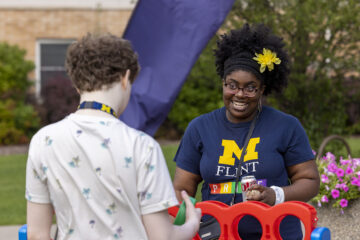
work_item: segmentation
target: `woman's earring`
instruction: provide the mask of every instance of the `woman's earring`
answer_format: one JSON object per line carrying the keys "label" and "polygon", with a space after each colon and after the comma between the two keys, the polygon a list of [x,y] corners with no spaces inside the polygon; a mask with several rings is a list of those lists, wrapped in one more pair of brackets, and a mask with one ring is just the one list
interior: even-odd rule
{"label": "woman's earring", "polygon": [[260,98],[258,102],[258,111],[261,112],[262,108],[262,98]]}

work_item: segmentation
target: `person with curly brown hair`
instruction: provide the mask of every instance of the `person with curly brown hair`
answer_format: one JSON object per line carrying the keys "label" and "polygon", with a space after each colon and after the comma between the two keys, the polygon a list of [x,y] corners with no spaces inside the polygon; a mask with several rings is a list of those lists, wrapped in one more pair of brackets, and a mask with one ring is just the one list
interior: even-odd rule
{"label": "person with curly brown hair", "polygon": [[[261,97],[274,91],[279,92],[286,86],[290,72],[289,57],[284,48],[284,44],[281,38],[271,33],[270,29],[261,24],[252,26],[245,24],[242,28],[221,36],[215,49],[216,69],[222,81],[224,107],[198,117],[190,122],[184,134],[174,160],[177,166],[173,183],[179,200],[181,200],[180,192],[185,189],[191,196],[195,196],[199,182],[203,181],[202,190],[202,200],[214,200],[229,204],[243,202],[242,192],[240,184],[241,179],[250,175],[256,178],[257,184],[253,185],[247,195],[248,200],[260,201],[272,206],[289,200],[308,201],[318,194],[319,186],[319,176],[313,154],[305,131],[297,118],[268,106],[262,106]],[[250,216],[246,216],[241,219],[238,229],[240,237],[244,239],[260,239],[263,231],[258,221]],[[283,239],[302,239],[300,220],[292,216],[286,216],[280,225],[280,232]],[[244,150],[244,143],[253,121],[255,127]],[[244,151],[243,160],[239,167],[241,155]],[[204,221],[209,220],[205,216]]]}
{"label": "person with curly brown hair", "polygon": [[80,102],[78,110],[59,122],[44,127],[35,134],[30,143],[26,174],[26,187],[28,239],[50,239],[50,229],[54,212],[55,212],[58,231],[57,239],[85,239],[89,240],[122,239],[191,239],[196,233],[199,226],[201,211],[193,206],[186,192],[181,192],[186,204],[187,221],[181,226],[172,225],[166,209],[178,204],[161,148],[153,138],[142,132],[129,127],[118,118],[128,104],[131,87],[139,70],[138,58],[129,41],[110,34],[97,36],[89,34],[71,45],[67,51],[66,66],[67,72],[80,95]]}

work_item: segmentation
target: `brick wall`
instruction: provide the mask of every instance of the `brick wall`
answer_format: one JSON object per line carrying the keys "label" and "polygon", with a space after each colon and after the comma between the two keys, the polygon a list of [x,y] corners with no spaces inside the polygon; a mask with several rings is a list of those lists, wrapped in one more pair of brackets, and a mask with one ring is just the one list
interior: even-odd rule
{"label": "brick wall", "polygon": [[[90,9],[78,9],[74,10],[68,9],[0,9],[0,41],[5,41],[12,45],[16,44],[27,51],[27,59],[35,62],[35,48],[37,39],[77,39],[88,32],[105,33],[109,32],[116,35],[121,36],[131,15],[132,10],[126,9],[112,10]],[[34,72],[28,76],[32,79],[36,78]]]}

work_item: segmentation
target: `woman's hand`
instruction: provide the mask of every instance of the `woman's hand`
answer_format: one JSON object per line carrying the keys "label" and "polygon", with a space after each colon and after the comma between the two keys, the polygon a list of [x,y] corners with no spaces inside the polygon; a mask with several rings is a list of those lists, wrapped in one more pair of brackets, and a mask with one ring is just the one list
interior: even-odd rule
{"label": "woman's hand", "polygon": [[[291,166],[287,168],[287,172],[291,182],[289,186],[282,187],[284,194],[284,201],[301,201],[306,202],[308,201],[318,194],[319,189],[320,179],[316,164],[314,160],[309,161],[305,162]],[[261,194],[255,194],[249,193],[249,200],[261,201],[271,206],[275,204],[276,197],[275,192],[272,188],[256,184],[250,187],[249,187],[248,191],[253,190],[258,190]]]}
{"label": "woman's hand", "polygon": [[246,195],[247,196],[247,200],[259,201],[267,204],[271,206],[273,206],[275,203],[276,197],[275,192],[272,188],[268,187],[265,187],[261,185],[255,184],[248,188]]}

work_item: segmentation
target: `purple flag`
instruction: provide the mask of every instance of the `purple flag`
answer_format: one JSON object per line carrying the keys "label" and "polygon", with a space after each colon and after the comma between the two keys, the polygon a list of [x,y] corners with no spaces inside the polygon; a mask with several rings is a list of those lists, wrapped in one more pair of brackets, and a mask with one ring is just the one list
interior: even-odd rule
{"label": "purple flag", "polygon": [[183,84],[192,67],[203,49],[219,28],[233,5],[234,0],[139,0],[127,27],[123,37],[131,41],[135,50],[139,55],[141,70],[133,85],[129,104],[120,118],[130,126],[153,135],[165,119]]}

